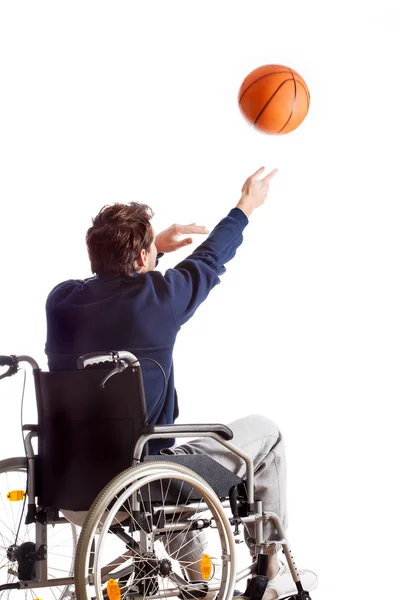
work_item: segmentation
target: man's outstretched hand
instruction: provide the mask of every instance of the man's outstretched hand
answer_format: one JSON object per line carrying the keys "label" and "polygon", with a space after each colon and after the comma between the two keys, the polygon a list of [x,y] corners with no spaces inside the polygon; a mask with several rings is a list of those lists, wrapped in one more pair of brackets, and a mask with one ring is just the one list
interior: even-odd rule
{"label": "man's outstretched hand", "polygon": [[242,188],[242,195],[240,200],[236,207],[239,208],[249,217],[253,211],[264,203],[268,194],[270,181],[277,174],[277,169],[275,169],[265,176],[261,177],[264,172],[265,168],[261,167],[246,180]]}
{"label": "man's outstretched hand", "polygon": [[176,224],[172,225],[167,229],[161,232],[156,236],[155,241],[157,252],[161,253],[165,253],[174,251],[185,246],[190,245],[194,240],[190,237],[180,239],[182,235],[201,234],[205,235],[210,232],[203,226],[199,226],[193,223],[188,225],[180,225]]}

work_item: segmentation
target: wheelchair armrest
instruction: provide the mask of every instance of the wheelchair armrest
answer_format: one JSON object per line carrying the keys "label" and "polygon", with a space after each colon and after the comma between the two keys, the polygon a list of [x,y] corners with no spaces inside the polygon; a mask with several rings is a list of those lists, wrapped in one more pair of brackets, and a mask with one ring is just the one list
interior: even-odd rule
{"label": "wheelchair armrest", "polygon": [[143,434],[160,434],[169,433],[173,438],[174,434],[181,433],[191,435],[200,436],[205,433],[215,433],[225,440],[231,440],[233,437],[233,433],[231,429],[225,425],[221,424],[179,424],[175,425],[149,425],[144,428]]}
{"label": "wheelchair armrest", "polygon": [[22,430],[25,431],[32,431],[37,433],[39,428],[38,424],[25,424],[27,425],[23,425]]}

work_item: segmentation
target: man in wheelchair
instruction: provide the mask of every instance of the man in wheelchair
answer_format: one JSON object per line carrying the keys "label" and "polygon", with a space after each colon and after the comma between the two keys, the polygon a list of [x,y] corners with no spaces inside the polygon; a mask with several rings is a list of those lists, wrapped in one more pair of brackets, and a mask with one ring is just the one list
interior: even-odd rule
{"label": "man in wheelchair", "polygon": [[[285,534],[287,524],[285,451],[281,433],[273,422],[260,415],[247,416],[228,425],[173,425],[179,413],[175,388],[172,354],[177,333],[215,286],[242,242],[242,234],[253,211],[265,202],[273,172],[262,178],[262,168],[245,181],[240,201],[192,254],[164,274],[154,270],[161,256],[193,241],[179,238],[181,234],[208,233],[204,227],[175,225],[155,237],[151,224],[152,211],[147,205],[136,203],[105,206],[93,221],[86,238],[94,278],[64,281],[51,291],[46,304],[48,373],[42,372],[30,357],[1,357],[15,371],[20,361],[28,359],[34,370],[39,420],[38,428],[27,426],[26,446],[28,459],[27,524],[36,524],[36,545],[9,543],[6,558],[17,565],[11,572],[20,582],[0,586],[0,590],[41,587],[48,582],[47,545],[46,527],[63,521],[75,531],[75,524],[83,525],[77,546],[73,541],[74,577],[56,578],[60,598],[74,594],[81,600],[106,597],[117,600],[122,596],[154,598],[174,597],[231,600],[237,581],[247,578],[246,596],[258,600],[275,600],[292,597],[307,599],[318,583],[314,572],[297,570]],[[242,532],[253,561],[249,567],[236,574],[236,547]],[[2,465],[15,473],[24,472],[24,463]],[[36,434],[40,443],[36,459],[30,439]],[[175,441],[181,437],[197,437],[194,441],[179,446]],[[282,548],[288,564],[278,561],[277,551]]]}

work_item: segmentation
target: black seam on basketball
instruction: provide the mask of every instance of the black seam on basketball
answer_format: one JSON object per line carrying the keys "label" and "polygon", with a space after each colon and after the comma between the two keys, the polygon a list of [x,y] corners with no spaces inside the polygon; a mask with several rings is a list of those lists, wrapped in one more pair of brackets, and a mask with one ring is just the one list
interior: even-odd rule
{"label": "black seam on basketball", "polygon": [[242,94],[239,99],[239,105],[244,95],[248,90],[249,89],[259,81],[262,80],[262,79],[272,75],[281,74],[285,73],[286,74],[289,72],[287,71],[276,71],[272,73],[265,74],[261,76],[252,82],[242,93]]}
{"label": "black seam on basketball", "polygon": [[268,100],[256,118],[253,124],[254,125],[255,125],[261,116],[263,112],[267,107],[268,105],[284,84],[289,81],[292,81],[292,79],[287,79],[281,83],[272,95]]}
{"label": "black seam on basketball", "polygon": [[293,83],[294,83],[294,98],[293,100],[291,112],[287,121],[285,124],[277,133],[278,134],[282,132],[288,124],[293,115],[294,109],[296,103],[297,91],[296,85],[296,81],[294,77],[293,72],[291,71]]}
{"label": "black seam on basketball", "polygon": [[307,112],[308,112],[310,104],[310,93],[305,83],[299,80],[294,77],[295,80],[297,84],[299,84],[304,90],[306,96],[307,102]]}
{"label": "black seam on basketball", "polygon": [[296,82],[301,84],[304,89],[305,93],[306,93],[307,105],[307,112],[308,112],[310,104],[310,93],[307,87],[302,83],[298,81]]}
{"label": "black seam on basketball", "polygon": [[301,85],[303,88],[305,92],[307,100],[307,111],[309,108],[310,98],[310,94],[308,89],[303,82],[299,81],[300,80],[295,79],[297,84]]}

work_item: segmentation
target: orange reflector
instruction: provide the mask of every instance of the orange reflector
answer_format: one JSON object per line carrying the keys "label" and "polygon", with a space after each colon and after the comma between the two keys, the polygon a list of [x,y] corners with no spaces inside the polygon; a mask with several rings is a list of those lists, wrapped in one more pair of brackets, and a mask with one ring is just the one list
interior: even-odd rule
{"label": "orange reflector", "polygon": [[109,579],[107,582],[107,593],[109,600],[120,600],[121,596],[120,588],[118,582],[114,579]]}
{"label": "orange reflector", "polygon": [[209,580],[211,577],[213,573],[213,564],[209,555],[207,554],[203,554],[200,562],[200,566],[201,574],[204,580]]}
{"label": "orange reflector", "polygon": [[7,494],[7,498],[8,500],[13,502],[20,501],[24,499],[26,495],[25,491],[21,490],[14,490],[12,491],[11,491]]}

